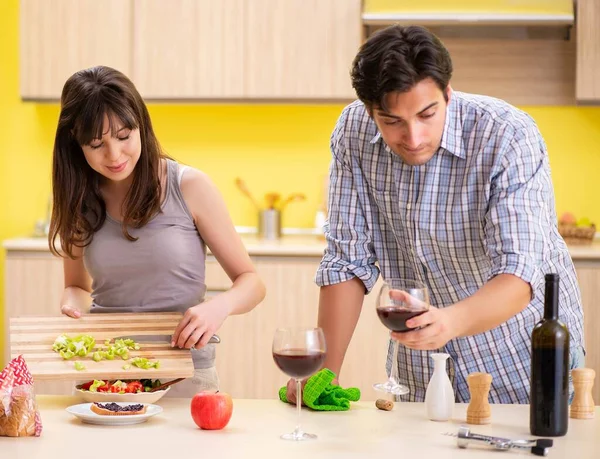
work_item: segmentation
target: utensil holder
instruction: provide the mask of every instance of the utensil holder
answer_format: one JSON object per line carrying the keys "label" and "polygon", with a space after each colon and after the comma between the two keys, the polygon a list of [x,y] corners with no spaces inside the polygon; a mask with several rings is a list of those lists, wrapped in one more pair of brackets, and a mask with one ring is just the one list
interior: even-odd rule
{"label": "utensil holder", "polygon": [[259,237],[264,240],[278,240],[281,236],[281,212],[276,209],[266,209],[259,212],[259,223],[258,227],[259,233]]}

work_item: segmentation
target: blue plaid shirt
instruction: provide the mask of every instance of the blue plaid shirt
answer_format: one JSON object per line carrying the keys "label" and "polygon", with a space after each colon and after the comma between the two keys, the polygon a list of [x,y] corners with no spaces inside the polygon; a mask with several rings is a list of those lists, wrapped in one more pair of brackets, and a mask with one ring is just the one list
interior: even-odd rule
{"label": "blue plaid shirt", "polygon": [[[560,275],[559,317],[571,332],[570,353],[583,352],[583,314],[575,270],[567,248],[558,231],[549,163],[545,144],[532,117],[501,100],[454,91],[446,112],[446,119],[440,147],[430,161],[420,166],[406,165],[384,142],[362,103],[358,100],[343,110],[331,138],[332,161],[330,171],[329,216],[325,227],[327,247],[316,276],[318,286],[334,284],[358,277],[370,292],[381,270],[383,278],[403,277],[420,280],[429,287],[432,307],[444,308],[471,296],[494,276],[503,273],[513,274],[532,285],[533,297],[527,308],[496,328],[480,334],[451,340],[440,351],[451,355],[449,372],[458,402],[468,402],[470,398],[466,377],[473,372],[488,372],[493,378],[489,401],[495,403],[529,403],[530,357],[531,331],[543,315],[544,274],[554,272]],[[400,380],[410,387],[409,401],[423,401],[433,367],[428,351],[417,351],[399,346],[398,364]],[[391,364],[391,345],[387,372]]]}

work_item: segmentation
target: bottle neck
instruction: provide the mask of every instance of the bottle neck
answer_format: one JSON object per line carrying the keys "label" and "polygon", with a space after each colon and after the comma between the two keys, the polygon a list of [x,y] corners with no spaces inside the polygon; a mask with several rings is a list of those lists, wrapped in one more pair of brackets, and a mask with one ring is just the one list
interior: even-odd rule
{"label": "bottle neck", "polygon": [[545,287],[545,295],[544,314],[544,318],[548,320],[556,320],[558,317],[558,309],[559,287],[559,283],[558,278],[551,280],[546,282]]}
{"label": "bottle neck", "polygon": [[446,354],[439,354],[432,356],[432,357],[434,361],[434,371],[439,370],[445,372],[446,370],[446,363],[449,356]]}

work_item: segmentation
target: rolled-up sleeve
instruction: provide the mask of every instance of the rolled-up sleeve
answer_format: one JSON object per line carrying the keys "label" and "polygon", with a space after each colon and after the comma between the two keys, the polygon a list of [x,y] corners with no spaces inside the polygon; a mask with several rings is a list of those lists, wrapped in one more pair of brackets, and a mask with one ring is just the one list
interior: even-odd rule
{"label": "rolled-up sleeve", "polygon": [[544,274],[540,269],[549,237],[555,225],[554,196],[549,166],[544,143],[536,127],[530,127],[512,135],[498,161],[498,165],[491,182],[489,205],[484,226],[487,245],[492,263],[491,277],[501,274],[513,274],[531,285],[532,295],[542,286]]}
{"label": "rolled-up sleeve", "polygon": [[349,153],[350,149],[345,131],[348,121],[348,110],[346,109],[340,117],[331,137],[331,146],[332,158],[329,177],[330,181],[328,201],[328,218],[324,228],[327,245],[323,257],[316,274],[315,281],[318,286],[324,286],[340,283],[356,277],[362,281],[367,293],[371,291],[377,280],[379,273],[376,262],[371,233],[365,217],[365,199],[361,200],[354,180],[362,180],[362,177],[355,177],[352,168],[352,162]]}

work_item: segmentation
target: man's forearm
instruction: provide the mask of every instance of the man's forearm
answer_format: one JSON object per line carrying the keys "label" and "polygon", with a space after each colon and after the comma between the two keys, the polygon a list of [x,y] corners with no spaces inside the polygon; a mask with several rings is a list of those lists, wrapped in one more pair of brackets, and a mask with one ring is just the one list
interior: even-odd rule
{"label": "man's forearm", "polygon": [[452,319],[460,337],[482,333],[498,326],[523,310],[529,304],[531,297],[531,289],[528,283],[511,274],[500,274],[492,279],[471,296],[448,308],[452,311]]}
{"label": "man's forearm", "polygon": [[365,291],[364,283],[356,277],[348,281],[333,285],[322,287],[320,291],[318,325],[323,329],[327,347],[327,355],[324,366],[330,369],[339,377],[340,370],[349,344],[361,312]]}

